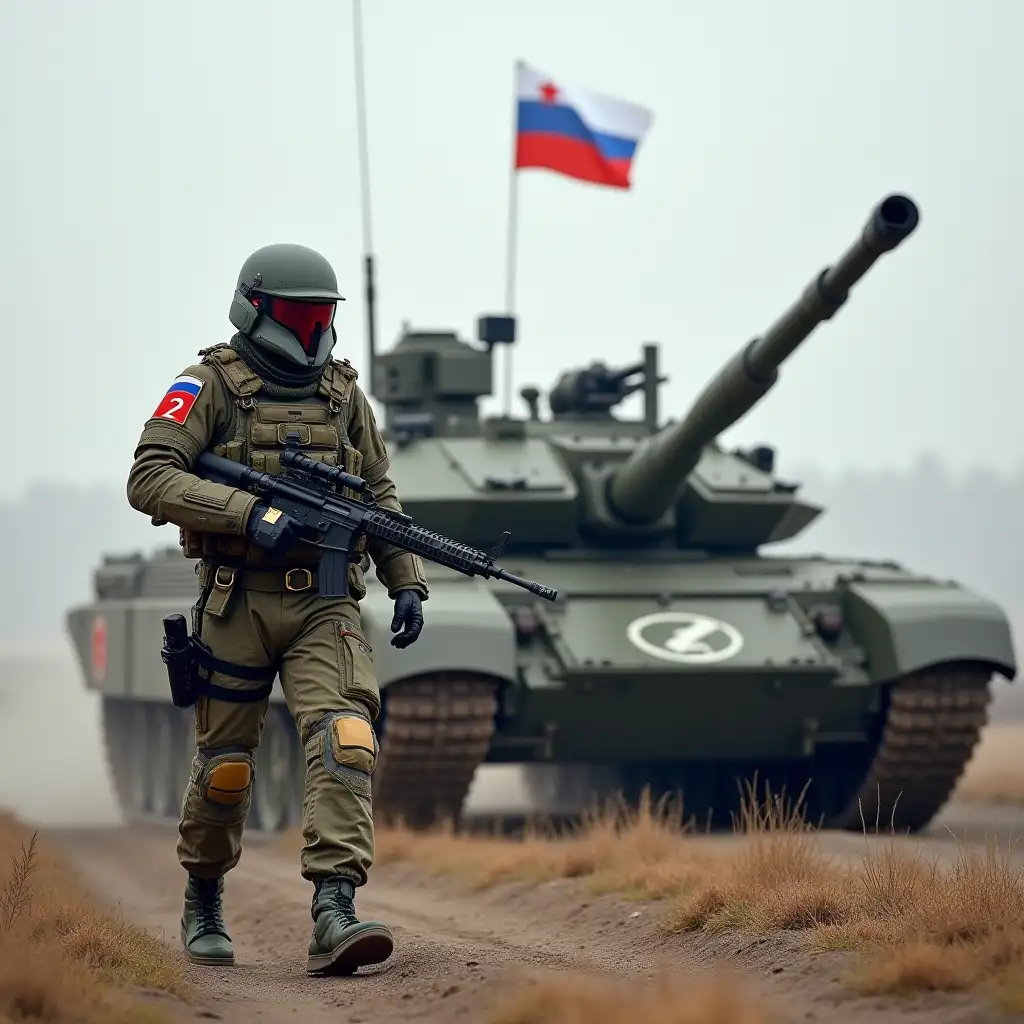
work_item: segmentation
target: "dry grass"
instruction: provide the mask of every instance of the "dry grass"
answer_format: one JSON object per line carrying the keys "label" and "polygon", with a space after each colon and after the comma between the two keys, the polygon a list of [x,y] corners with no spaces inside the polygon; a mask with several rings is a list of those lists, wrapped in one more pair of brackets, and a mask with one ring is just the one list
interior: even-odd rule
{"label": "dry grass", "polygon": [[645,797],[636,813],[613,800],[607,807],[587,815],[581,827],[559,835],[539,828],[514,841],[500,837],[456,834],[448,827],[425,833],[415,833],[400,827],[377,831],[377,863],[414,860],[435,874],[456,876],[476,890],[507,882],[537,883],[553,879],[585,878],[595,891],[618,891],[637,898],[663,898],[697,882],[713,869],[715,854],[711,847],[699,851],[680,839],[688,833],[679,805],[660,804],[656,807]]}
{"label": "dry grass", "polygon": [[183,993],[182,977],[166,946],[136,928],[101,911],[85,901],[61,859],[39,842],[38,836],[7,815],[0,815],[0,1022],[45,1022],[51,1024],[144,1024],[164,1019],[155,1008],[143,1005],[129,993],[131,988]]}
{"label": "dry grass", "polygon": [[615,981],[570,975],[547,980],[530,982],[518,987],[493,1009],[488,1019],[489,1024],[638,1024],[771,1024],[776,1019],[737,988],[736,984],[725,978],[678,981],[669,977],[658,978],[653,984],[636,981]]}
{"label": "dry grass", "polygon": [[1024,724],[1020,723],[990,724],[984,731],[975,754],[968,766],[956,792],[957,799],[974,802],[1024,806],[1024,758],[1021,753],[1024,743]]}
{"label": "dry grass", "polygon": [[448,829],[419,835],[400,828],[378,832],[378,862],[413,861],[432,872],[464,880],[477,889],[503,882],[531,883],[554,879],[579,879],[596,890],[668,901],[660,925],[666,933],[742,931],[761,933],[800,930],[817,950],[855,950],[863,954],[850,980],[864,992],[877,994],[927,990],[952,991],[989,987],[1007,1008],[1024,1009],[1024,869],[1012,848],[960,846],[951,866],[927,857],[925,845],[905,843],[898,836],[865,835],[862,857],[840,861],[825,854],[817,831],[805,823],[800,801],[772,794],[759,797],[749,786],[736,827],[744,841],[694,835],[682,826],[681,808],[644,802],[634,811],[614,804],[591,816],[580,827],[557,838],[536,833],[519,840],[459,835]]}

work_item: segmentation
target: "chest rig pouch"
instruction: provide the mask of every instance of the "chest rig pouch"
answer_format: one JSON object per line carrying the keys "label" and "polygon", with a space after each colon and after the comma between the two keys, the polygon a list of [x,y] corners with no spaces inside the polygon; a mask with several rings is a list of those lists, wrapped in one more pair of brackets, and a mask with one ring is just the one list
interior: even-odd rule
{"label": "chest rig pouch", "polygon": [[[349,404],[357,373],[347,362],[331,361],[321,378],[317,394],[307,399],[289,400],[267,396],[262,379],[228,346],[223,344],[201,351],[202,362],[215,368],[235,402],[229,435],[217,439],[212,448],[213,453],[275,476],[282,472],[281,455],[287,447],[288,434],[297,433],[299,449],[310,458],[334,467],[340,465],[349,473],[360,476],[363,454],[352,444],[347,429]],[[319,559],[319,550],[303,542],[283,556],[272,557],[242,537],[183,531],[182,542],[185,556],[258,567],[293,567],[314,565]],[[355,598],[364,596],[365,541],[362,537],[354,553],[364,557],[351,562],[349,584]],[[358,498],[356,493],[344,488],[345,497]]]}

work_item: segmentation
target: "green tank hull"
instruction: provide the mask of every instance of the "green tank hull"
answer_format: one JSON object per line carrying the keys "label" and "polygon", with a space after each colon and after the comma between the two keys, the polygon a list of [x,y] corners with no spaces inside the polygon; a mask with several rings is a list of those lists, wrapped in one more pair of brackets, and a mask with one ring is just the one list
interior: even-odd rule
{"label": "green tank hull", "polygon": [[[860,829],[862,818],[916,830],[925,827],[953,790],[985,724],[992,676],[1016,677],[1016,658],[1007,617],[998,605],[958,582],[930,577],[895,563],[813,555],[770,556],[761,548],[796,536],[823,511],[775,476],[771,448],[726,451],[716,440],[775,384],[781,362],[844,303],[851,287],[882,253],[897,245],[916,228],[918,212],[912,201],[893,195],[878,205],[857,241],[769,330],[738,352],[677,423],[659,423],[657,347],[646,346],[642,363],[616,372],[600,364],[565,374],[548,396],[552,418],[540,419],[537,388],[523,389],[530,417],[481,420],[476,402],[491,391],[493,346],[512,341],[507,318],[482,318],[482,348],[443,332],[407,332],[372,368],[372,395],[383,404],[393,473],[406,510],[419,524],[484,548],[504,524],[514,529],[502,559],[509,571],[557,587],[557,603],[427,565],[432,590],[421,640],[403,652],[389,646],[391,601],[371,576],[362,611],[382,691],[381,752],[373,782],[377,820],[400,817],[416,827],[458,816],[479,764],[521,764],[541,792],[539,767],[573,783],[570,804],[623,791],[628,796],[682,792],[686,813],[712,825],[729,826],[744,781],[805,793],[809,814],[832,827]],[[102,694],[111,771],[126,812],[176,817],[193,745],[191,714],[172,707],[159,653],[164,615],[189,612],[198,588],[193,565],[175,549],[107,561],[97,571],[95,601],[69,611],[68,626],[87,686]],[[302,769],[295,732],[277,688],[257,758],[252,824],[275,831],[299,821]],[[619,420],[611,410],[625,395],[642,388],[647,402],[641,421]],[[544,795],[565,804],[557,784]]]}
{"label": "green tank hull", "polygon": [[[363,613],[385,697],[381,781],[397,789],[395,813],[410,816],[409,789],[427,789],[418,818],[423,824],[442,809],[457,814],[478,764],[575,765],[588,769],[579,801],[620,789],[634,799],[645,784],[656,793],[682,790],[688,814],[726,826],[736,806],[738,782],[753,778],[806,795],[809,812],[836,827],[859,828],[861,810],[874,821],[875,805],[887,821],[895,803],[901,827],[922,828],[945,802],[973,751],[986,716],[992,674],[1015,675],[1015,657],[1008,620],[999,605],[960,585],[919,575],[891,563],[788,557],[641,565],[606,559],[566,565],[550,558],[508,563],[513,572],[556,579],[569,598],[553,610],[505,608],[497,587],[433,573],[429,633],[409,660],[387,644],[390,603],[376,581],[371,582]],[[179,585],[178,595],[109,599],[71,610],[67,622],[88,686],[102,694],[112,771],[125,812],[176,815],[193,744],[191,713],[170,706],[160,648],[163,615],[187,611],[195,597],[187,588],[192,567],[176,549],[136,565],[149,581]],[[302,771],[296,737],[278,687],[257,761],[253,824],[278,830],[299,821]],[[825,643],[815,624],[815,609],[838,606],[848,624],[840,643]],[[411,752],[393,743],[403,719],[421,730]],[[617,594],[602,593],[614,575]],[[444,743],[429,757],[435,734]],[[558,788],[547,798],[565,804]]]}

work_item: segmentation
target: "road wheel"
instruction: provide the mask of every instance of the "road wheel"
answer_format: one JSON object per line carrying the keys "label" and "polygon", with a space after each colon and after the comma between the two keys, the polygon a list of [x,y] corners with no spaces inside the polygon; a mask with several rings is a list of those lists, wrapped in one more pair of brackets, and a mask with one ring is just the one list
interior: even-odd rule
{"label": "road wheel", "polygon": [[410,678],[387,686],[384,695],[384,711],[379,722],[380,752],[373,776],[374,820],[384,823],[400,820],[410,827],[423,828],[446,821],[456,824],[460,820],[463,804],[477,769],[489,750],[497,709],[496,680],[463,674],[440,673]]}

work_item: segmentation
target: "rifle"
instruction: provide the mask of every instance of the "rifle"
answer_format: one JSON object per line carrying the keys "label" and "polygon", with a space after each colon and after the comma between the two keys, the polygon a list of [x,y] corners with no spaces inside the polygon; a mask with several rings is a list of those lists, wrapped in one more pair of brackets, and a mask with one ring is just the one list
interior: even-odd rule
{"label": "rifle", "polygon": [[[499,579],[522,588],[550,602],[558,599],[558,590],[512,574],[495,564],[511,535],[507,530],[489,554],[414,524],[409,515],[379,506],[366,480],[308,457],[297,450],[298,435],[290,433],[280,459],[284,470],[278,475],[263,473],[207,451],[199,456],[194,470],[208,480],[243,489],[260,497],[272,508],[285,513],[296,521],[301,537],[323,551],[319,567],[319,594],[324,597],[348,597],[348,570],[353,548],[363,533],[465,575]],[[361,497],[354,500],[330,489],[333,485],[357,492]]]}

